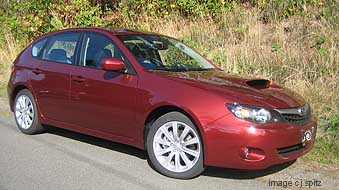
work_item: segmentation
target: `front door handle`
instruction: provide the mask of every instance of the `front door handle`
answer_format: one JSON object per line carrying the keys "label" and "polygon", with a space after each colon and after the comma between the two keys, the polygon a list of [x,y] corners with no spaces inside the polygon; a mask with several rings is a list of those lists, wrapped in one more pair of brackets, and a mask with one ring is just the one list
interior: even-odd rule
{"label": "front door handle", "polygon": [[37,68],[36,68],[32,70],[32,72],[38,75],[43,73],[43,71]]}
{"label": "front door handle", "polygon": [[72,81],[80,83],[85,82],[86,79],[81,76],[72,76]]}

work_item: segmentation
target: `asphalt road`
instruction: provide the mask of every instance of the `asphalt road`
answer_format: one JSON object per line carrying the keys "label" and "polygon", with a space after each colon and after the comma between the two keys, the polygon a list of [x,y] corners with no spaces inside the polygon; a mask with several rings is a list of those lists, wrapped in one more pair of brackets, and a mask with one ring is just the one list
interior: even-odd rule
{"label": "asphalt road", "polygon": [[249,189],[253,190],[274,189],[301,189],[293,185],[287,188],[281,187],[269,187],[269,180],[297,181],[320,180],[322,186],[302,189],[339,189],[339,168],[332,167],[324,168],[315,163],[301,160],[294,163],[277,166],[265,170],[255,171],[249,171],[218,168],[209,168],[199,177],[189,180],[177,180],[162,176],[152,169],[149,165],[144,151],[128,146],[56,128],[50,128],[47,133],[30,136],[22,134],[17,128],[12,115],[9,111],[7,101],[0,97],[0,190],[20,189],[31,190],[77,189],[81,190],[92,189],[98,190],[113,189],[195,189]]}

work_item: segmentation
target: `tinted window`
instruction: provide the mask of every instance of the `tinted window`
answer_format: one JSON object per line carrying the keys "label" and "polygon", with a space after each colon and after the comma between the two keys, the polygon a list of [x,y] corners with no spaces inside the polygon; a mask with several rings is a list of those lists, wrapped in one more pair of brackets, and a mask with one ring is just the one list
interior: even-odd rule
{"label": "tinted window", "polygon": [[35,57],[39,57],[41,51],[43,47],[47,40],[47,38],[45,38],[35,43],[32,47],[32,56]]}
{"label": "tinted window", "polygon": [[79,41],[80,34],[78,33],[65,33],[63,34],[57,35],[53,37],[52,38],[48,45],[44,50],[42,57],[42,59],[51,61],[64,63],[71,64],[75,62],[75,53],[76,47]]}
{"label": "tinted window", "polygon": [[99,34],[95,34],[91,33],[86,35],[86,37],[84,41],[84,51],[82,61],[82,65],[84,66],[96,68],[101,68],[101,64],[103,59],[106,58],[110,58],[114,57],[118,58],[123,59],[123,57],[120,51],[117,47],[112,41],[112,40],[105,36]]}

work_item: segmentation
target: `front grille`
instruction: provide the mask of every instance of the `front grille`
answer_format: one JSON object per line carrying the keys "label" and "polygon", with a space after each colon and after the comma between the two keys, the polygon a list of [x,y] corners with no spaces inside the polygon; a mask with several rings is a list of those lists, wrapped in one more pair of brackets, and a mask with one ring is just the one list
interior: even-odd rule
{"label": "front grille", "polygon": [[311,110],[308,104],[305,104],[307,105],[298,108],[280,109],[275,110],[278,111],[281,115],[282,117],[285,121],[295,125],[303,125],[308,122],[311,116]]}
{"label": "front grille", "polygon": [[284,155],[297,152],[305,148],[305,146],[301,143],[299,144],[298,144],[286,147],[280,148],[277,149],[278,154],[280,155]]}
{"label": "front grille", "polygon": [[282,114],[283,118],[288,122],[296,125],[303,125],[309,121],[310,116],[308,115],[302,116],[295,114]]}

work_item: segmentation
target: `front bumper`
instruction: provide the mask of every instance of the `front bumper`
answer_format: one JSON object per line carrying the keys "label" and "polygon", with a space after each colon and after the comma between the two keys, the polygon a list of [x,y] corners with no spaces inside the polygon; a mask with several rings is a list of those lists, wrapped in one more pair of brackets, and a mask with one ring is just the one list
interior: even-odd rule
{"label": "front bumper", "polygon": [[[212,166],[243,169],[264,169],[273,165],[292,161],[305,154],[313,147],[316,134],[316,121],[313,116],[305,125],[300,126],[287,123],[280,123],[258,124],[237,119],[231,114],[226,116],[204,127],[205,151],[205,165]],[[244,150],[247,148],[252,149],[256,151],[257,149],[263,155],[254,159],[244,157]],[[311,132],[311,136],[306,140],[304,135],[306,131]]]}

